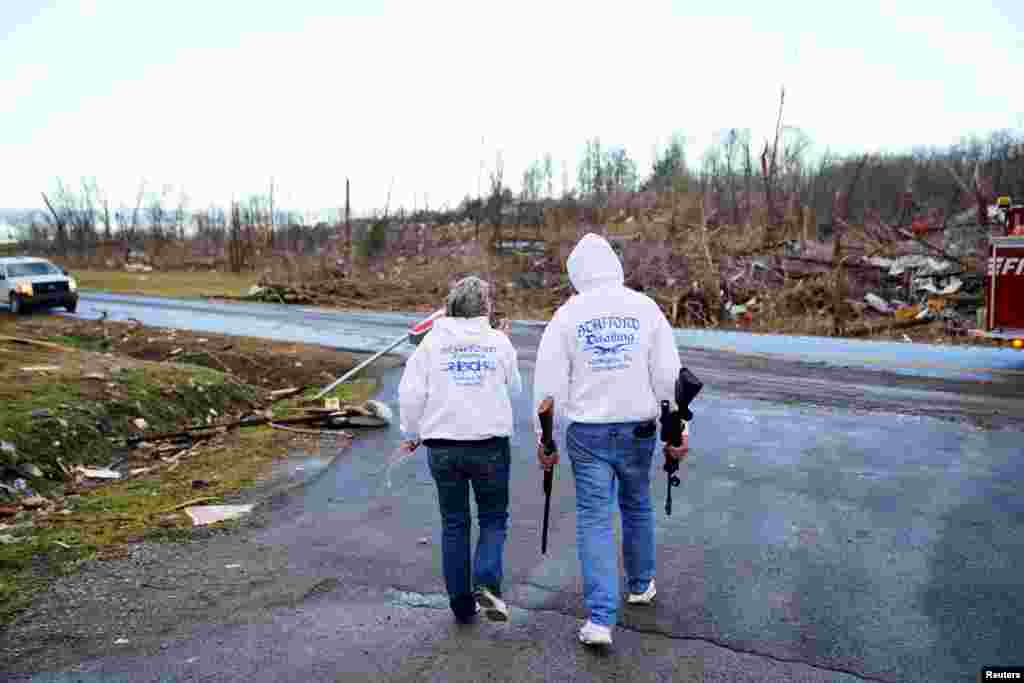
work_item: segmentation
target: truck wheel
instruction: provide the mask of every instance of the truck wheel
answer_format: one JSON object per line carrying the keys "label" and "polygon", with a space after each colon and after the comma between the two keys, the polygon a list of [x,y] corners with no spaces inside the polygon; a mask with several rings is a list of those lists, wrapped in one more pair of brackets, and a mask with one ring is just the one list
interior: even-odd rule
{"label": "truck wheel", "polygon": [[73,302],[67,303],[64,306],[67,312],[74,314],[77,308],[77,301]]}
{"label": "truck wheel", "polygon": [[25,312],[25,307],[20,297],[12,293],[9,298],[9,305],[11,313],[15,315],[23,315]]}

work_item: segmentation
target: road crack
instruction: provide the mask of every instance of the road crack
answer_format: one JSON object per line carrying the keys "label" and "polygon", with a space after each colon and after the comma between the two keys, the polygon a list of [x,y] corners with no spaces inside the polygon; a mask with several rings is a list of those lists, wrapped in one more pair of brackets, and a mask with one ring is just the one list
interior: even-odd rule
{"label": "road crack", "polygon": [[[806,666],[817,671],[847,675],[871,683],[898,683],[898,679],[888,679],[872,677],[847,669],[817,665],[801,659],[780,657],[767,653],[737,647],[718,639],[699,636],[678,635],[654,629],[643,629],[619,624],[616,628],[646,636],[655,636],[674,641],[704,643],[738,654],[752,656],[783,664],[797,664]],[[433,610],[444,609],[447,605],[448,599],[446,594],[436,593],[425,594],[393,587],[387,592],[392,601],[410,609],[428,609]],[[554,614],[565,617],[578,618],[575,614],[556,610],[522,606],[505,601],[510,607],[530,613],[543,613]],[[554,592],[545,587],[547,592]]]}

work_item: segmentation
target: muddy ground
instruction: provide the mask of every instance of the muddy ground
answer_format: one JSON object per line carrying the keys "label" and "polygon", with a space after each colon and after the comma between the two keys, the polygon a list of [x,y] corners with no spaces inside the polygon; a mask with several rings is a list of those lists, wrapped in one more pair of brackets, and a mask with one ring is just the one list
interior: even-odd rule
{"label": "muddy ground", "polygon": [[[242,418],[270,417],[277,421],[309,415],[309,396],[362,358],[357,354],[341,353],[325,347],[146,327],[139,324],[81,320],[44,314],[20,319],[0,313],[0,396],[4,404],[0,427],[4,450],[0,473],[0,624],[6,624],[61,575],[75,573],[82,563],[129,557],[134,544],[188,538],[195,529],[184,507],[264,498],[292,481],[295,473],[282,470],[281,461],[296,452],[331,459],[346,450],[355,434],[339,430],[320,431],[315,425],[205,430],[184,438],[128,444],[124,437],[231,423]],[[331,393],[344,403],[361,404],[377,388],[371,372]],[[114,471],[120,479],[103,479],[79,469]],[[273,389],[299,389],[296,395],[273,394]]]}
{"label": "muddy ground", "polygon": [[356,355],[319,346],[277,342],[270,340],[240,336],[199,333],[178,329],[145,327],[141,323],[83,320],[63,316],[39,315],[15,320],[0,312],[0,334],[27,335],[90,350],[146,361],[184,363],[206,367],[228,373],[250,384],[270,390],[311,386],[324,386],[357,363]]}

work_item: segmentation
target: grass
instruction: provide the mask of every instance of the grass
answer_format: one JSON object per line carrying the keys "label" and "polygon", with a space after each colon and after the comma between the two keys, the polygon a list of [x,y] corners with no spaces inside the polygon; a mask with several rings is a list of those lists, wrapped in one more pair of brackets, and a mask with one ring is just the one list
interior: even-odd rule
{"label": "grass", "polygon": [[[0,369],[0,378],[7,386],[0,388],[0,396],[5,408],[0,417],[0,436],[14,444],[17,452],[36,464],[49,476],[58,476],[58,457],[67,465],[78,463],[102,463],[110,459],[112,451],[110,435],[131,433],[137,430],[132,420],[144,416],[151,430],[164,431],[205,418],[213,410],[222,414],[227,406],[249,404],[256,399],[256,391],[207,368],[172,367],[136,362],[139,367],[122,367],[119,372],[112,369],[104,380],[85,380],[71,372],[32,373],[27,377],[16,375],[8,380]],[[48,410],[49,415],[33,417],[33,411]],[[66,365],[61,370],[74,370]]]}
{"label": "grass", "polygon": [[[65,464],[108,464],[114,456],[110,436],[137,432],[131,420],[144,416],[150,431],[171,430],[206,419],[211,408],[223,416],[236,406],[249,406],[259,400],[259,391],[214,369],[181,363],[160,363],[102,354],[109,348],[102,338],[65,331],[45,337],[67,348],[56,349],[0,340],[0,438],[13,443],[22,459],[37,464],[48,477],[28,480],[30,487],[60,503],[45,519],[21,512],[3,532],[22,540],[0,546],[0,628],[29,604],[35,594],[56,577],[73,571],[83,559],[117,557],[131,540],[174,541],[190,537],[191,522],[183,511],[167,512],[178,504],[201,497],[222,500],[259,481],[275,459],[288,452],[293,434],[266,427],[251,427],[232,432],[198,448],[197,453],[174,469],[154,461],[157,469],[132,478],[113,482],[60,499],[63,489],[58,458]],[[364,403],[377,388],[377,380],[365,378],[342,384],[329,394],[346,403]],[[298,413],[318,389],[313,387],[302,395],[273,405],[275,418]],[[56,371],[25,372],[28,366],[52,366]],[[50,417],[32,417],[33,410],[50,410]],[[195,490],[192,480],[202,480],[209,485]],[[106,434],[96,426],[105,420]],[[103,380],[85,378],[96,372]]]}
{"label": "grass", "polygon": [[[320,400],[324,400],[337,397],[342,403],[362,403],[371,396],[377,385],[376,380],[368,378],[353,380],[340,384],[323,396]],[[323,389],[315,387],[311,387],[298,397],[305,402],[311,400]]]}
{"label": "grass", "polygon": [[88,337],[76,335],[53,335],[48,337],[48,341],[65,346],[88,351],[105,352],[109,350],[112,345],[111,340],[100,337]]}
{"label": "grass", "polygon": [[[321,406],[326,399],[337,398],[343,404],[362,404],[373,396],[379,384],[377,380],[370,378],[364,378],[344,383],[336,387],[317,402]],[[299,414],[304,405],[308,405],[321,389],[317,387],[310,387],[300,395],[277,403],[271,409],[273,417],[279,419],[291,414]]]}
{"label": "grass", "polygon": [[[219,500],[253,484],[264,469],[284,452],[284,436],[267,428],[257,428],[229,435],[223,445],[211,447],[188,460],[187,466],[170,471],[155,471],[140,478],[118,481],[87,492],[65,502],[71,514],[53,514],[23,532],[24,541],[0,546],[0,624],[5,623],[31,602],[32,596],[54,578],[73,570],[81,560],[117,556],[129,540],[167,541],[187,539],[191,522],[183,511],[168,512],[182,503],[201,497]],[[193,489],[192,480],[208,481],[208,486],[200,490]]]}
{"label": "grass", "polygon": [[77,270],[72,273],[81,288],[128,294],[151,295],[173,297],[226,296],[241,296],[256,282],[256,275],[213,272],[206,270],[193,272],[181,271],[156,271],[148,273],[134,273],[122,271]]}
{"label": "grass", "polygon": [[[26,479],[33,491],[52,498],[63,492],[61,463],[71,468],[75,463],[108,465],[114,454],[111,437],[138,431],[131,420],[144,416],[151,430],[171,429],[206,418],[212,409],[224,414],[234,406],[251,405],[257,398],[258,391],[209,368],[151,363],[107,356],[74,348],[62,350],[0,340],[0,438],[15,445],[17,462],[31,462],[41,469],[45,477]],[[0,624],[7,620],[53,577],[72,568],[78,561],[144,532],[153,524],[153,513],[195,494],[190,485],[194,477],[215,481],[202,495],[219,496],[239,489],[272,454],[258,443],[246,441],[226,465],[223,453],[212,453],[206,462],[200,457],[178,472],[156,474],[151,478],[119,482],[86,492],[75,502],[65,501],[70,514],[53,514],[22,527],[32,516],[25,511],[14,518],[14,525],[3,532],[23,540],[0,545]],[[48,371],[24,371],[31,366],[50,366]],[[102,380],[84,378],[92,372],[102,376]],[[81,341],[70,337],[64,340],[69,346]]]}

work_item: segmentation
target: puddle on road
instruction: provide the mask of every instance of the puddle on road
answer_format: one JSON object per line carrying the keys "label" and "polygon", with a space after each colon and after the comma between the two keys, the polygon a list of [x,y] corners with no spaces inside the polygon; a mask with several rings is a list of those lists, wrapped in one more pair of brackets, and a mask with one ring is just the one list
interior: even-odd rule
{"label": "puddle on road", "polygon": [[272,473],[273,478],[292,479],[296,480],[301,479],[308,482],[323,472],[331,463],[334,458],[311,453],[307,450],[294,449],[289,452],[287,457],[274,463]]}
{"label": "puddle on road", "polygon": [[393,603],[398,605],[417,608],[449,609],[449,600],[446,594],[424,594],[415,592],[395,590],[388,590],[387,595],[388,599]]}

